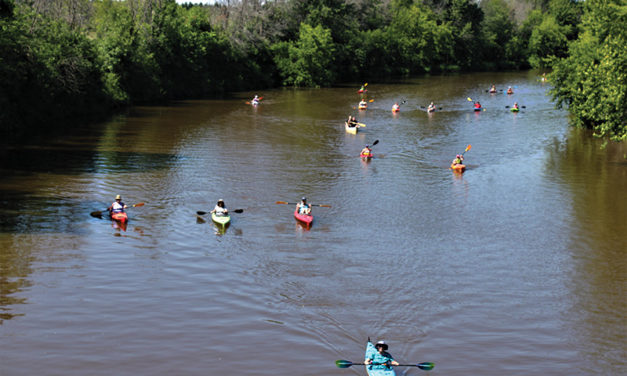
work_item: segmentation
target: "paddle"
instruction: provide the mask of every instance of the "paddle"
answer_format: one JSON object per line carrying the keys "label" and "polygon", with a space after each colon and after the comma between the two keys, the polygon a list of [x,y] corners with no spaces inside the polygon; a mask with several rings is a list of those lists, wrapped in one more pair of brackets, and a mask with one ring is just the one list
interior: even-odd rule
{"label": "paddle", "polygon": [[[230,212],[239,213],[243,213],[244,210],[242,209],[237,209],[233,210],[229,210],[229,214]],[[200,211],[195,212],[199,215],[205,215],[209,213],[210,212]]]}
{"label": "paddle", "polygon": [[[109,209],[105,209],[101,211],[94,211],[89,214],[93,217],[101,218],[102,217],[102,213],[103,211],[107,211]],[[145,203],[141,202],[140,202],[129,207],[139,207],[145,205]]]}
{"label": "paddle", "polygon": [[463,156],[465,153],[466,152],[470,150],[471,149],[471,145],[470,144],[466,147],[465,151],[461,154]]}
{"label": "paddle", "polygon": [[[526,108],[526,106],[520,106],[520,108]],[[505,108],[510,108],[510,106],[505,106]]]}
{"label": "paddle", "polygon": [[[373,363],[369,364],[363,363],[354,363],[350,361],[346,360],[337,360],[335,363],[338,368],[348,368],[354,365],[387,365],[387,363]],[[433,362],[423,362],[416,364],[399,364],[398,366],[418,367],[423,370],[428,371],[433,369],[435,365]]]}
{"label": "paddle", "polygon": [[[424,109],[428,107],[424,106],[420,106],[420,108],[423,108]],[[438,110],[442,110],[442,107],[437,107]]]}
{"label": "paddle", "polygon": [[[282,204],[293,205],[297,205],[297,203],[294,203],[282,201],[276,201],[276,204]],[[318,204],[310,204],[308,205],[313,206],[322,207],[331,208],[331,206],[330,205]]]}

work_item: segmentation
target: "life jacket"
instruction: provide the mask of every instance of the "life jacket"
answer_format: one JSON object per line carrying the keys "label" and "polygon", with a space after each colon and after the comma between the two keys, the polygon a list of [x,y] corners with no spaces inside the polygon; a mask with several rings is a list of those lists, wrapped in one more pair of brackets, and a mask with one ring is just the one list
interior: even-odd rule
{"label": "life jacket", "polygon": [[124,203],[118,203],[117,201],[113,203],[111,207],[113,209],[111,210],[113,213],[117,213],[124,212]]}

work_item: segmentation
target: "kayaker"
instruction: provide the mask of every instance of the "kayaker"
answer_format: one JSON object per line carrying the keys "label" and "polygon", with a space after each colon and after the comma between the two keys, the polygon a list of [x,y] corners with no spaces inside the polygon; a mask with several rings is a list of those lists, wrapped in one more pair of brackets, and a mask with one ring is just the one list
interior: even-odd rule
{"label": "kayaker", "polygon": [[507,94],[512,94],[514,93],[512,87],[510,87],[512,86],[508,87]]}
{"label": "kayaker", "polygon": [[384,341],[380,341],[376,343],[375,347],[378,351],[366,355],[364,363],[369,365],[369,369],[382,369],[391,368],[391,366],[397,366],[400,364],[393,359],[392,355],[387,352],[388,346]]}
{"label": "kayaker", "polygon": [[489,92],[492,93],[496,93],[497,90],[496,89],[494,84],[493,84],[490,89]]}
{"label": "kayaker", "polygon": [[427,110],[429,111],[427,112],[433,112],[437,109],[436,108],[433,102],[431,102],[430,105],[429,105]]}
{"label": "kayaker", "polygon": [[398,103],[395,103],[392,107],[392,111],[396,112],[399,111],[400,111],[400,107]]}
{"label": "kayaker", "polygon": [[307,201],[306,197],[302,197],[301,201],[298,203],[296,207],[299,214],[311,214],[311,207],[307,202]]}
{"label": "kayaker", "polygon": [[362,157],[366,156],[370,156],[371,154],[371,149],[369,145],[366,145],[364,149],[363,148],[360,154]]}
{"label": "kayaker", "polygon": [[359,103],[359,108],[363,108],[367,107],[367,103],[363,98]]}
{"label": "kayaker", "polygon": [[512,108],[512,109],[517,110],[519,110],[519,106],[517,102],[515,102]]}
{"label": "kayaker", "polygon": [[127,208],[127,206],[121,201],[121,197],[120,195],[116,195],[115,200],[107,210],[112,213],[120,213],[125,211],[123,210]]}
{"label": "kayaker", "polygon": [[476,101],[474,104],[475,111],[476,110],[478,110],[482,108],[482,107],[479,101]]}
{"label": "kayaker", "polygon": [[223,199],[219,199],[217,202],[216,206],[214,208],[210,213],[214,213],[218,216],[227,216],[228,214],[228,210],[225,206],[224,200]]}
{"label": "kayaker", "polygon": [[259,99],[258,95],[254,95],[256,96],[251,100],[253,101],[251,101],[253,105],[258,105],[259,103]]}
{"label": "kayaker", "polygon": [[458,154],[454,160],[452,162],[453,165],[463,164],[462,163],[464,159],[463,156]]}

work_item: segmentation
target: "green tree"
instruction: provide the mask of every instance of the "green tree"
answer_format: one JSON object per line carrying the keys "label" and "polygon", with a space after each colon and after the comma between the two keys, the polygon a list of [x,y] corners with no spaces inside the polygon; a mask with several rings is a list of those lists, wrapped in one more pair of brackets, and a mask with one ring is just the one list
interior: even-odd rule
{"label": "green tree", "polygon": [[555,66],[551,76],[554,86],[551,92],[559,107],[568,105],[574,125],[592,129],[596,137],[606,137],[615,141],[627,140],[627,50],[625,46],[627,42],[627,5],[624,0],[588,0],[584,6],[585,11],[583,16],[582,29],[578,39],[569,45],[569,56],[559,61]]}
{"label": "green tree", "polygon": [[550,67],[555,58],[561,58],[567,56],[567,52],[568,46],[564,28],[560,26],[552,15],[546,15],[540,24],[534,28],[529,38],[528,46],[529,62],[535,68],[539,68]]}
{"label": "green tree", "polygon": [[482,37],[481,41],[483,48],[483,57],[487,67],[496,68],[500,68],[509,67],[506,51],[507,51],[507,46],[512,40],[515,35],[515,26],[508,7],[504,0],[485,0],[481,2],[481,7],[485,15],[482,24]]}
{"label": "green tree", "polygon": [[404,74],[420,73],[429,71],[451,61],[453,52],[453,42],[452,31],[448,24],[438,25],[436,16],[430,9],[419,4],[414,4],[408,7],[399,4],[394,15],[392,22],[386,31],[398,60],[397,72]]}
{"label": "green tree", "polygon": [[334,77],[331,68],[333,61],[334,47],[330,30],[326,29],[319,25],[314,27],[302,22],[300,29],[299,38],[296,42],[283,42],[275,45],[274,50],[276,54],[275,60],[283,81],[283,85],[304,86],[309,86],[316,87],[330,85],[333,81]]}

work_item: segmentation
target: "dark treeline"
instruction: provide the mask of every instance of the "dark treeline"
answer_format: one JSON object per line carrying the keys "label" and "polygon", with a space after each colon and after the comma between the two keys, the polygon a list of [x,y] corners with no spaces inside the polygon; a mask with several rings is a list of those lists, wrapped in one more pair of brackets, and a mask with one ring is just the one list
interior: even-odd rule
{"label": "dark treeline", "polygon": [[[131,104],[154,103],[174,99],[215,96],[234,91],[281,86],[328,86],[339,82],[372,80],[427,73],[555,67],[554,80],[560,87],[553,92],[558,102],[586,112],[579,123],[618,139],[625,138],[625,1],[590,0],[585,2],[570,0],[275,0],[225,0],[212,5],[177,4],[174,0],[0,0],[0,127],[5,135],[20,135],[77,124]],[[600,65],[608,55],[613,57],[605,73],[596,74],[597,85],[610,85],[601,99],[609,99],[612,92],[623,92],[622,101],[613,106],[623,112],[615,116],[604,114],[603,103],[597,103],[598,111],[589,114],[590,94],[580,94],[578,83],[588,78],[582,69],[572,67],[579,59]],[[617,88],[609,73],[622,61],[622,85]],[[588,56],[585,49],[598,50],[596,57]],[[622,29],[615,19],[622,20]]]}

